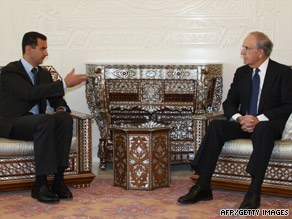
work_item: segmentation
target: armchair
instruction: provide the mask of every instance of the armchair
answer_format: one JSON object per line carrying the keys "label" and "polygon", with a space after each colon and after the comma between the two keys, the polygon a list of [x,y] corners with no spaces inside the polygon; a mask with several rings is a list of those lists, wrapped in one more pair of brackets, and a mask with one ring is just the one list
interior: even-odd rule
{"label": "armchair", "polygon": [[[245,170],[251,153],[253,149],[251,139],[237,139],[225,142],[222,151],[218,160],[216,168],[213,174],[211,185],[213,188],[217,188],[241,191],[247,191],[250,183],[250,176]],[[262,194],[277,195],[277,196],[292,197],[292,113],[287,122],[281,138],[283,139],[275,141],[275,145],[266,173],[263,185],[262,186]],[[216,119],[223,118],[223,113],[211,113],[209,114],[196,115],[192,118],[194,119],[195,141],[195,153],[196,153],[202,141],[204,135],[211,120]],[[199,177],[196,174],[191,177],[195,183]]]}
{"label": "armchair", "polygon": [[[15,190],[28,189],[32,187],[34,183],[35,171],[33,149],[33,141],[23,141],[0,138],[0,191],[10,191]],[[95,176],[92,172],[92,157],[91,159],[92,141],[91,129],[92,121],[92,116],[74,111],[72,111],[73,123],[73,132],[72,143],[69,158],[69,166],[65,172],[65,181],[67,185],[71,185],[78,188],[84,187],[88,187]],[[60,76],[52,66],[42,66],[51,72],[54,81],[62,78]],[[50,183],[53,177],[48,177],[49,183]],[[1,66],[0,68],[0,75],[1,73]]]}

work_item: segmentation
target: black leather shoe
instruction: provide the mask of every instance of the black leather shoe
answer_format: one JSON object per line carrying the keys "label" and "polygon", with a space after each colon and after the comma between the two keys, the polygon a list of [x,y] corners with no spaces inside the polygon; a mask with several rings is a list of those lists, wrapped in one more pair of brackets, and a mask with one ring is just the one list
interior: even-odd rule
{"label": "black leather shoe", "polygon": [[248,192],[245,197],[239,208],[242,209],[256,209],[260,207],[261,198],[260,195],[257,194],[253,192]]}
{"label": "black leather shoe", "polygon": [[73,197],[72,193],[71,192],[68,187],[67,187],[63,181],[62,182],[54,183],[52,185],[52,191],[56,193],[59,197],[61,199],[72,199]]}
{"label": "black leather shoe", "polygon": [[207,190],[203,190],[197,185],[193,185],[195,186],[192,186],[188,194],[187,194],[183,196],[178,199],[178,203],[183,204],[194,204],[200,201],[205,201],[212,200],[213,198],[212,191],[211,189]]}
{"label": "black leather shoe", "polygon": [[33,187],[32,190],[31,194],[32,198],[37,199],[38,201],[47,203],[50,202],[59,202],[59,198],[58,195],[53,192],[49,189],[48,185],[44,185],[39,188]]}

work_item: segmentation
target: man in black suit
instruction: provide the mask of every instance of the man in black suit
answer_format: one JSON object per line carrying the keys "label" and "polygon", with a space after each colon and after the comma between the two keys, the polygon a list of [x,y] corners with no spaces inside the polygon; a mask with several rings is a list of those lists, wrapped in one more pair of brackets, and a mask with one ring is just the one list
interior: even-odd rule
{"label": "man in black suit", "polygon": [[193,204],[199,201],[213,199],[212,192],[210,185],[212,176],[225,141],[240,138],[251,138],[253,145],[253,151],[250,157],[246,170],[252,177],[249,189],[240,207],[244,209],[255,208],[259,208],[260,202],[261,187],[274,145],[275,139],[280,139],[286,122],[292,110],[292,73],[290,67],[277,63],[269,58],[273,45],[269,38],[264,33],[258,32],[252,32],[244,40],[241,52],[245,65],[237,69],[226,99],[223,103],[223,111],[228,120],[215,120],[210,123],[205,136],[192,164],[192,168],[199,174],[199,178],[196,184],[190,190],[187,194],[179,198],[178,202],[182,204]]}
{"label": "man in black suit", "polygon": [[[74,69],[67,75],[63,81],[53,82],[50,72],[39,66],[48,54],[47,49],[47,38],[42,34],[35,32],[28,32],[23,37],[22,45],[23,55],[21,60],[9,63],[2,69],[0,91],[0,137],[23,140],[34,141],[34,150],[36,177],[35,184],[32,190],[32,197],[42,202],[57,202],[61,199],[73,199],[72,194],[64,182],[64,171],[68,166],[69,154],[72,136],[72,119],[70,115],[70,110],[63,98],[65,89],[79,84],[87,79],[87,74],[74,74]],[[51,115],[46,114],[47,105],[45,100],[48,100],[51,106],[55,109],[55,113]],[[48,174],[54,174],[54,179],[51,190],[48,186],[47,177]]]}

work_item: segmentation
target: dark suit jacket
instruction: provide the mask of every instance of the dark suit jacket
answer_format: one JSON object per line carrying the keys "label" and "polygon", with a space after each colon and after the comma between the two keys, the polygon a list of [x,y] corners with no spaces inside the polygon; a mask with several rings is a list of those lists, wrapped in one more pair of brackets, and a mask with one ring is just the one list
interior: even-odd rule
{"label": "dark suit jacket", "polygon": [[21,61],[16,61],[10,63],[6,66],[2,68],[1,74],[0,89],[0,137],[9,137],[9,135],[14,119],[20,116],[26,115],[29,111],[34,105],[39,104],[39,109],[40,113],[45,113],[47,105],[45,100],[48,100],[51,106],[56,109],[61,106],[65,107],[69,109],[67,105],[65,100],[63,99],[64,93],[63,85],[62,81],[53,82],[50,72],[39,66],[38,77],[38,85],[34,86],[30,78],[22,65]]}
{"label": "dark suit jacket", "polygon": [[[286,121],[292,112],[292,71],[290,67],[283,65],[272,60],[270,60],[268,64],[266,75],[264,81],[259,104],[258,109],[258,114],[264,114],[270,121],[275,120],[282,120]],[[253,69],[246,65],[237,69],[232,83],[226,99],[223,103],[223,107],[225,116],[229,119],[235,114],[238,113],[245,115],[248,110],[251,89],[252,83],[252,75]]]}

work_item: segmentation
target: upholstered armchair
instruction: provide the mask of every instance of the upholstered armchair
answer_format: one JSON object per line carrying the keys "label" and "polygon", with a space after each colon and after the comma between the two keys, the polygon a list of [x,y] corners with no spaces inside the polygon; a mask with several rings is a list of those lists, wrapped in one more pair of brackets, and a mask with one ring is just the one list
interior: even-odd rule
{"label": "upholstered armchair", "polygon": [[[250,183],[250,176],[245,170],[250,156],[253,149],[251,140],[247,139],[238,139],[225,142],[215,170],[212,179],[212,187],[226,189],[242,191],[247,191]],[[266,173],[263,185],[262,186],[262,193],[266,194],[289,197],[292,197],[292,113],[287,122],[281,138],[283,139],[275,141],[274,149]],[[195,153],[196,153],[201,143],[209,123],[211,120],[216,119],[223,118],[223,113],[211,113],[209,114],[195,115],[194,117],[195,143]],[[193,175],[192,178],[194,182],[198,179],[198,175]]]}
{"label": "upholstered armchair", "polygon": [[[29,141],[12,140],[10,139],[0,138],[0,191],[27,189],[31,188],[34,182],[35,172],[33,148],[33,142]],[[66,170],[65,175],[65,181],[67,185],[71,185],[75,187],[88,187],[95,176],[92,172],[92,160],[91,156],[92,146],[92,135],[91,131],[92,121],[92,116],[74,111],[71,112],[74,122],[72,142],[69,158],[69,166]],[[51,72],[53,80],[58,80],[62,78],[60,76],[52,66],[43,66]],[[49,182],[53,179],[49,176]],[[1,66],[0,68],[0,75],[1,73]]]}

